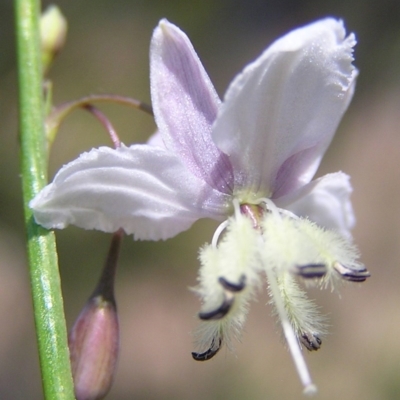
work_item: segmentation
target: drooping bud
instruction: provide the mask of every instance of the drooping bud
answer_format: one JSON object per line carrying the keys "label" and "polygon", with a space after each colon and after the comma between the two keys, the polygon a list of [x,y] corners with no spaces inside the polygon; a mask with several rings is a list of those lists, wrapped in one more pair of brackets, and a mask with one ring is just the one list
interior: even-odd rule
{"label": "drooping bud", "polygon": [[57,6],[51,4],[42,15],[40,21],[41,44],[42,52],[42,56],[43,74],[45,75],[52,63],[55,57],[63,47],[66,40],[67,30],[67,21]]}
{"label": "drooping bud", "polygon": [[90,299],[81,313],[69,335],[69,343],[72,371],[75,387],[75,395],[78,400],[95,400],[103,398],[107,393],[111,386],[118,356],[119,340],[119,333],[117,313],[114,304],[106,300],[101,295]]}
{"label": "drooping bud", "polygon": [[95,400],[102,399],[107,394],[111,387],[118,357],[119,343],[119,328],[117,310],[114,295],[114,280],[120,244],[123,235],[122,230],[114,234],[103,272],[98,284],[75,323],[69,335],[69,342],[71,365],[75,388],[75,395],[77,400]]}

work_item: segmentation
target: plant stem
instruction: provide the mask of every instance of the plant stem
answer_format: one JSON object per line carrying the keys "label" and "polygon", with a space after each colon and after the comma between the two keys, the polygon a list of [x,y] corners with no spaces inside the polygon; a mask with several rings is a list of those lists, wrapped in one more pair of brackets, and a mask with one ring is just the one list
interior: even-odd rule
{"label": "plant stem", "polygon": [[39,28],[40,6],[39,0],[14,0],[15,9],[19,79],[20,132],[21,152],[21,169],[26,229],[28,237],[28,252],[34,312],[44,395],[45,399],[58,400],[67,400],[74,399],[72,377],[71,377],[67,337],[54,234],[36,225],[33,219],[31,211],[28,206],[29,201],[46,183],[47,155],[44,126],[41,55]]}

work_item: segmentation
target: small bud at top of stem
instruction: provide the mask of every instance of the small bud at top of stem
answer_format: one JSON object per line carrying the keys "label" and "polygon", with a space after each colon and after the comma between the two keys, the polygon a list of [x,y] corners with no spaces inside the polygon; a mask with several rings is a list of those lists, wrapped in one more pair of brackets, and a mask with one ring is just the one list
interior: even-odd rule
{"label": "small bud at top of stem", "polygon": [[43,75],[45,75],[52,63],[55,57],[62,48],[66,40],[67,30],[67,21],[57,6],[51,4],[42,15],[40,21],[41,45],[42,49],[42,53]]}

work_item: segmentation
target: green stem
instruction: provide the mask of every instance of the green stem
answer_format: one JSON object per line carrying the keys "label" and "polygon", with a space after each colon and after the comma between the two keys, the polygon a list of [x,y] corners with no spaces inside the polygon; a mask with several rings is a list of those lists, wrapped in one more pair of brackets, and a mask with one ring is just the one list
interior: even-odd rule
{"label": "green stem", "polygon": [[65,400],[74,399],[73,386],[70,369],[67,335],[64,313],[54,234],[36,225],[33,219],[31,211],[28,206],[29,201],[46,183],[47,155],[44,129],[41,54],[39,28],[40,6],[39,0],[15,0],[18,66],[19,74],[20,131],[21,151],[21,170],[24,202],[25,220],[28,238],[28,250],[32,295],[44,394],[45,399],[58,400]]}

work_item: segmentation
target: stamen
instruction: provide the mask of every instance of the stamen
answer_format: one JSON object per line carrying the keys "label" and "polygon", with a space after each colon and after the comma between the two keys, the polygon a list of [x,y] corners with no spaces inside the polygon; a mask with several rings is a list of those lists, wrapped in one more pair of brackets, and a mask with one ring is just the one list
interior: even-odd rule
{"label": "stamen", "polygon": [[280,216],[282,215],[297,220],[301,218],[289,210],[278,208],[272,200],[268,198],[260,198],[255,201],[255,204],[265,203],[265,206],[266,204],[268,210],[270,211],[275,215]]}
{"label": "stamen", "polygon": [[224,299],[222,303],[217,309],[207,312],[201,312],[198,314],[200,319],[208,321],[209,320],[218,320],[223,318],[229,311],[234,301],[234,296],[233,294],[228,292],[224,292]]}
{"label": "stamen", "polygon": [[215,341],[213,338],[211,345],[211,347],[206,351],[202,353],[198,353],[194,352],[191,353],[194,360],[199,361],[205,361],[209,360],[217,354],[221,347],[222,341],[222,339],[219,339],[219,344],[217,348],[215,345]]}
{"label": "stamen", "polygon": [[280,208],[278,209],[280,213],[280,214],[299,221],[300,217],[296,215],[292,212],[288,210]]}
{"label": "stamen", "polygon": [[229,220],[226,220],[220,224],[216,230],[213,236],[212,241],[211,243],[213,247],[217,247],[218,241],[221,234],[227,227],[229,223]]}
{"label": "stamen", "polygon": [[302,278],[309,279],[321,278],[326,275],[327,271],[327,266],[324,264],[309,264],[307,265],[296,265],[295,268],[293,272],[298,275],[302,277]]}
{"label": "stamen", "polygon": [[245,287],[246,283],[246,276],[242,274],[239,280],[239,283],[233,283],[228,281],[223,277],[219,277],[218,281],[223,287],[226,290],[234,293],[242,291]]}
{"label": "stamen", "polygon": [[278,285],[275,273],[272,269],[267,268],[266,272],[270,287],[271,292],[273,296],[275,304],[282,326],[284,334],[286,339],[294,362],[301,381],[304,387],[304,394],[312,394],[316,392],[316,388],[313,384],[306,364],[301,351],[296,335],[288,318]]}
{"label": "stamen", "polygon": [[265,203],[265,206],[266,204],[268,210],[272,212],[272,214],[276,216],[280,216],[280,210],[274,203],[271,199],[267,198],[260,198],[255,201],[255,204]]}
{"label": "stamen", "polygon": [[336,272],[340,274],[342,278],[348,281],[357,282],[364,282],[367,278],[371,276],[371,275],[367,269],[363,266],[359,269],[355,269],[347,267],[338,262],[335,262],[333,266]]}
{"label": "stamen", "polygon": [[240,205],[239,201],[237,199],[233,199],[233,203],[235,216],[236,219],[240,217],[241,212]]}
{"label": "stamen", "polygon": [[319,336],[315,333],[307,332],[305,332],[300,335],[299,339],[302,344],[310,351],[319,350],[321,346],[322,342],[322,341]]}

